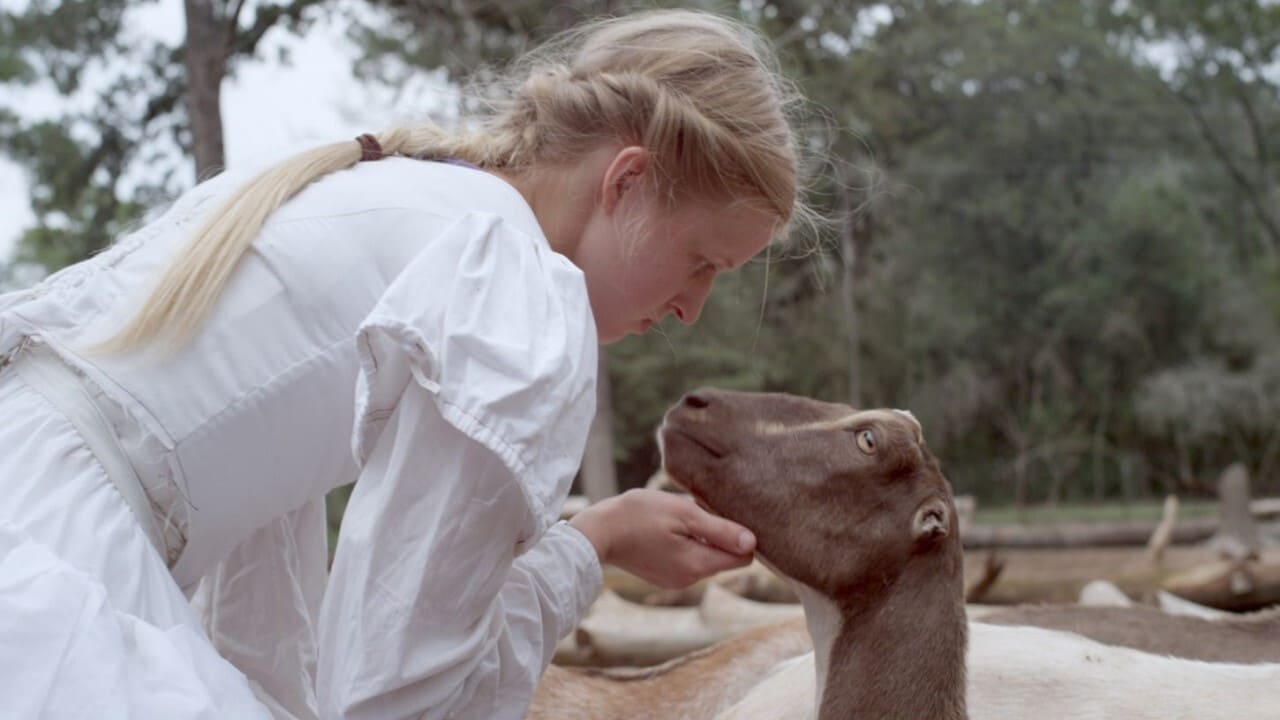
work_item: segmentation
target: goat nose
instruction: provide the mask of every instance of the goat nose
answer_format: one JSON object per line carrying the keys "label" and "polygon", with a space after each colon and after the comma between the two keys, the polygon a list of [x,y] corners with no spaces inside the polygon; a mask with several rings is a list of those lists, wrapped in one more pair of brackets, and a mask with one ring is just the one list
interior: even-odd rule
{"label": "goat nose", "polygon": [[687,407],[694,409],[704,409],[708,407],[710,403],[707,397],[696,392],[689,392],[682,399],[682,404]]}

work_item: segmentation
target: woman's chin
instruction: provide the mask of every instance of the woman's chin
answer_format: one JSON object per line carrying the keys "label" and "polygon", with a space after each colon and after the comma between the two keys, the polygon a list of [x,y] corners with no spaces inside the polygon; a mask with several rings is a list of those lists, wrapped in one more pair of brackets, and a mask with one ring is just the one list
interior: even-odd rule
{"label": "woman's chin", "polygon": [[608,328],[610,329],[597,328],[597,340],[600,345],[607,345],[617,342],[634,333],[623,329]]}
{"label": "woman's chin", "polygon": [[597,325],[598,344],[605,345],[614,343],[633,335],[642,335],[648,332],[655,324],[653,320],[646,318],[642,318],[625,324],[621,323],[604,326]]}

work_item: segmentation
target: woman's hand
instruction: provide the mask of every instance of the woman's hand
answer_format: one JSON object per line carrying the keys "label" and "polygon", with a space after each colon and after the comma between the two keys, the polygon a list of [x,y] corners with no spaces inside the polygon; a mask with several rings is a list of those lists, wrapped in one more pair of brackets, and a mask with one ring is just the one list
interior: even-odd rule
{"label": "woman's hand", "polygon": [[602,564],[612,564],[660,587],[671,589],[683,587],[714,573],[750,564],[755,546],[755,536],[741,525],[702,510],[690,497],[655,490],[635,489],[592,505],[570,519],[570,524],[588,538],[595,548]]}

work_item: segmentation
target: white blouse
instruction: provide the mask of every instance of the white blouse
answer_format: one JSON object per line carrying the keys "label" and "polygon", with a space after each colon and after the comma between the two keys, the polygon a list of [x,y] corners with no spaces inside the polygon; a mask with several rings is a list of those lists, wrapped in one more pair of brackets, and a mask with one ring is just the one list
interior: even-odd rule
{"label": "white blouse", "polygon": [[[277,717],[379,717],[519,718],[558,638],[572,628],[600,588],[600,568],[589,542],[566,525],[551,529],[582,455],[594,407],[596,336],[581,272],[551,250],[524,198],[500,178],[468,167],[388,158],[331,174],[310,186],[272,215],[194,339],[172,354],[105,356],[86,350],[120,326],[150,290],[158,271],[240,177],[219,178],[191,190],[162,217],[94,258],[55,274],[34,289],[0,297],[0,356],[31,335],[47,344],[140,429],[143,486],[170,481],[180,495],[181,544],[171,548],[173,578],[197,601],[214,645],[243,671]],[[329,580],[325,585],[322,515],[314,510],[327,491],[357,479]]]}

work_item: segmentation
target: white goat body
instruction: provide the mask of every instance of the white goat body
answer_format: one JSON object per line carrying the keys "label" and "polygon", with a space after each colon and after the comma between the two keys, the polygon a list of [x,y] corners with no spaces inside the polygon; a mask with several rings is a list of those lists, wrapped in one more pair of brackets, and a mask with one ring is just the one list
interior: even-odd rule
{"label": "white goat body", "polygon": [[[1280,664],[1240,665],[1175,659],[1097,643],[1074,634],[1021,626],[998,626],[970,622],[967,693],[969,720],[1115,720],[1272,720],[1280,716]],[[779,664],[773,673],[715,720],[768,720],[815,717],[815,670],[812,652]]]}

